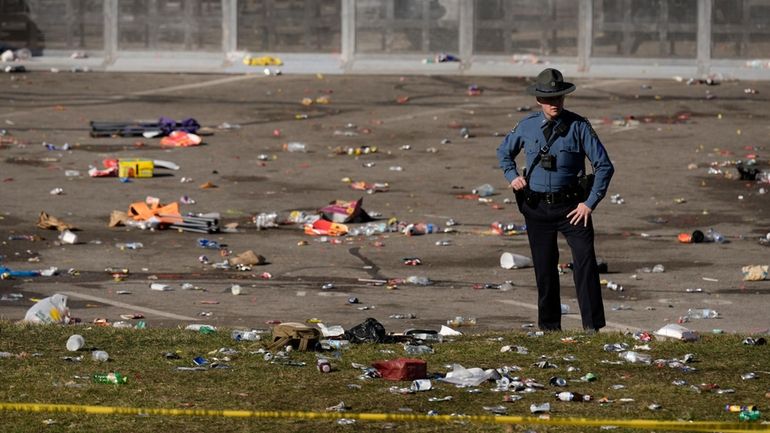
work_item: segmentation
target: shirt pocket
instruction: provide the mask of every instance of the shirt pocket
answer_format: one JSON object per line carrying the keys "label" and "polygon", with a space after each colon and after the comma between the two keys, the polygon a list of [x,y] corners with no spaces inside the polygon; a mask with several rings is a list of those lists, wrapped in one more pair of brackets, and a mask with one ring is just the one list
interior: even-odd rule
{"label": "shirt pocket", "polygon": [[532,163],[539,152],[539,146],[533,141],[527,145],[524,150],[525,155],[526,167],[528,171]]}
{"label": "shirt pocket", "polygon": [[557,156],[557,165],[559,168],[563,168],[571,172],[576,172],[583,169],[585,156],[577,142],[568,142],[563,144]]}

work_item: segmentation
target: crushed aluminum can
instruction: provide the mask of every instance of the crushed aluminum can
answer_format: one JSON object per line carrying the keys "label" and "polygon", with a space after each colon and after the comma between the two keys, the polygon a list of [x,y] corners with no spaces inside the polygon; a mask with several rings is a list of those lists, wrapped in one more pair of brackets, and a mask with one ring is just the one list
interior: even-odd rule
{"label": "crushed aluminum can", "polygon": [[432,384],[430,380],[428,379],[418,379],[413,381],[410,387],[410,390],[415,392],[422,391],[426,391],[432,389]]}
{"label": "crushed aluminum can", "polygon": [[756,373],[752,372],[749,372],[741,374],[741,379],[744,380],[752,380],[757,378],[757,377]]}
{"label": "crushed aluminum can", "polygon": [[542,369],[554,368],[558,368],[557,365],[553,364],[546,360],[544,360],[534,364],[532,365]]}
{"label": "crushed aluminum can", "polygon": [[497,405],[499,406],[483,406],[483,409],[490,412],[494,414],[505,415],[508,413],[508,408],[502,405]]}
{"label": "crushed aluminum can", "polygon": [[555,377],[550,378],[549,383],[554,386],[562,387],[566,387],[567,383],[566,379],[559,377],[553,376]]}

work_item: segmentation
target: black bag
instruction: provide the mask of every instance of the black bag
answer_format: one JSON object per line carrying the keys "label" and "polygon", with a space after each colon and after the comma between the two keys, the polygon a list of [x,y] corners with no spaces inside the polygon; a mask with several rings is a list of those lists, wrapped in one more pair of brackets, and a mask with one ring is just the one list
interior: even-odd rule
{"label": "black bag", "polygon": [[592,172],[591,174],[585,174],[578,178],[578,186],[580,190],[581,196],[581,200],[587,200],[588,196],[589,196],[593,186],[595,176]]}
{"label": "black bag", "polygon": [[367,318],[364,322],[351,328],[345,332],[345,338],[351,342],[356,344],[363,343],[384,343],[388,342],[389,338],[384,327],[380,322],[373,318]]}

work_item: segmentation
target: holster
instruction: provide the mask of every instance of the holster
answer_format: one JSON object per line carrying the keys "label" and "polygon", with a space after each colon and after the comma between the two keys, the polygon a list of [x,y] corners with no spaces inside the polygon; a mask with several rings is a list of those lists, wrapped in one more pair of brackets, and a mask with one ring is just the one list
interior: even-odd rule
{"label": "holster", "polygon": [[578,186],[580,190],[581,194],[581,200],[583,201],[587,200],[588,196],[589,196],[593,186],[595,176],[592,172],[591,174],[586,174],[578,178]]}

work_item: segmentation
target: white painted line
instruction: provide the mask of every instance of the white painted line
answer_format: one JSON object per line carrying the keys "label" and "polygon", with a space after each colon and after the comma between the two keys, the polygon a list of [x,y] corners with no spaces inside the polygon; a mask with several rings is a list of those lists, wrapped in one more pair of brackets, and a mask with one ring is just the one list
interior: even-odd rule
{"label": "white painted line", "polygon": [[[499,302],[524,308],[532,310],[537,311],[537,305],[532,304],[518,301],[510,300],[499,300]],[[611,328],[617,330],[640,330],[637,327],[625,324],[614,322],[606,321],[606,328]],[[562,317],[567,319],[580,321],[581,319],[580,314],[568,314],[566,315],[562,315]]]}
{"label": "white painted line", "polygon": [[307,292],[305,291],[297,291],[296,294],[297,297],[302,297],[306,296]]}
{"label": "white painted line", "polygon": [[[197,89],[246,80],[265,77],[264,75],[254,74],[248,74],[232,77],[228,77],[207,81],[159,88],[114,95],[102,98],[96,97],[92,99],[78,100],[78,104],[91,103],[98,103],[108,101],[119,101],[129,99],[135,96],[153,95],[157,94],[182,90]],[[31,114],[51,110],[51,106],[46,106],[24,111],[16,111],[0,114],[4,118],[14,117],[27,114]]]}
{"label": "white painted line", "polygon": [[[162,88],[133,92],[126,94],[132,96],[151,95],[159,93],[176,91],[180,90],[199,89],[199,88],[215,86],[222,84],[227,84],[233,82],[248,80],[258,78],[264,78],[264,75],[254,74],[247,74],[233,77],[228,77],[197,83],[193,83]],[[125,95],[121,95],[118,97],[125,97]]]}
{"label": "white painted line", "polygon": [[95,296],[73,292],[60,292],[66,295],[75,298],[83,299],[102,303],[130,310],[133,310],[145,313],[177,320],[192,321],[200,320],[197,318],[189,317],[145,307],[138,306]]}

